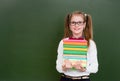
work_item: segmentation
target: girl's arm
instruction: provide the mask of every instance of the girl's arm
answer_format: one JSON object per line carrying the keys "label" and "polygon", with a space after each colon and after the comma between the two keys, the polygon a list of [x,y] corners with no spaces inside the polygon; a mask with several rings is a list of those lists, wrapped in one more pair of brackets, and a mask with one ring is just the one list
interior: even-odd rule
{"label": "girl's arm", "polygon": [[98,70],[98,63],[97,54],[97,50],[95,42],[92,40],[90,40],[90,45],[88,51],[88,55],[87,59],[88,57],[88,62],[86,71],[90,73],[96,73]]}
{"label": "girl's arm", "polygon": [[62,73],[63,72],[62,68],[63,58],[62,59],[63,55],[63,41],[61,40],[58,46],[57,53],[58,53],[56,63],[56,68],[59,73]]}

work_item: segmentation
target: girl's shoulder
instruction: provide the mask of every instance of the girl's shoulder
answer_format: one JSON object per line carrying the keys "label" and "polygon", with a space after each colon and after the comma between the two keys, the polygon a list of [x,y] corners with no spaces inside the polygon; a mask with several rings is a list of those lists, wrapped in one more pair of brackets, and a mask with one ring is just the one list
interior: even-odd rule
{"label": "girl's shoulder", "polygon": [[88,40],[91,42],[89,43],[94,43],[96,42],[92,39]]}
{"label": "girl's shoulder", "polygon": [[96,46],[96,44],[94,40],[90,39],[89,42],[90,42],[90,46]]}
{"label": "girl's shoulder", "polygon": [[94,43],[96,42],[92,39],[88,40],[92,43]]}
{"label": "girl's shoulder", "polygon": [[68,40],[69,38],[68,37],[66,38],[61,39],[59,43],[62,44],[63,42],[63,40]]}
{"label": "girl's shoulder", "polygon": [[63,44],[63,40],[68,40],[70,38],[66,37],[68,38],[64,38],[60,40],[59,44]]}

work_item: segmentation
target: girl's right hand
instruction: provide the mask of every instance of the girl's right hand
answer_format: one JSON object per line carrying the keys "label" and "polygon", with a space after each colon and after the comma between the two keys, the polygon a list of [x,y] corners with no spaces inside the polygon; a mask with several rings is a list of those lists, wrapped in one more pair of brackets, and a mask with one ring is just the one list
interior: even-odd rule
{"label": "girl's right hand", "polygon": [[63,71],[67,71],[65,70],[72,68],[72,64],[71,61],[67,60],[64,60],[62,67]]}
{"label": "girl's right hand", "polygon": [[81,71],[82,72],[86,71],[87,70],[83,67],[82,67],[81,63],[83,62],[79,61],[76,61],[73,66],[74,68]]}

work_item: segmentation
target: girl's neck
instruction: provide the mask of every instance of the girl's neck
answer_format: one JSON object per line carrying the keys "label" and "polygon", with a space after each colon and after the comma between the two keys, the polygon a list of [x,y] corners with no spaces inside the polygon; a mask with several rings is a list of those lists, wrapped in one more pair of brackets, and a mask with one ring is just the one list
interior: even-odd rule
{"label": "girl's neck", "polygon": [[73,36],[71,37],[76,38],[81,38],[82,36],[82,34],[73,34]]}

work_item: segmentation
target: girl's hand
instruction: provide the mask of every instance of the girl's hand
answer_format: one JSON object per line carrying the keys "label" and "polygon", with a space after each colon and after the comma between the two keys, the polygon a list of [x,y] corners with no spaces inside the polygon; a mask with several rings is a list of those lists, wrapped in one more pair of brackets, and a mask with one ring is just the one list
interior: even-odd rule
{"label": "girl's hand", "polygon": [[87,70],[83,67],[82,68],[81,61],[76,61],[72,66],[76,69],[81,70],[79,71],[83,72]]}
{"label": "girl's hand", "polygon": [[62,67],[63,71],[67,71],[65,70],[72,68],[72,63],[68,60],[64,60]]}

